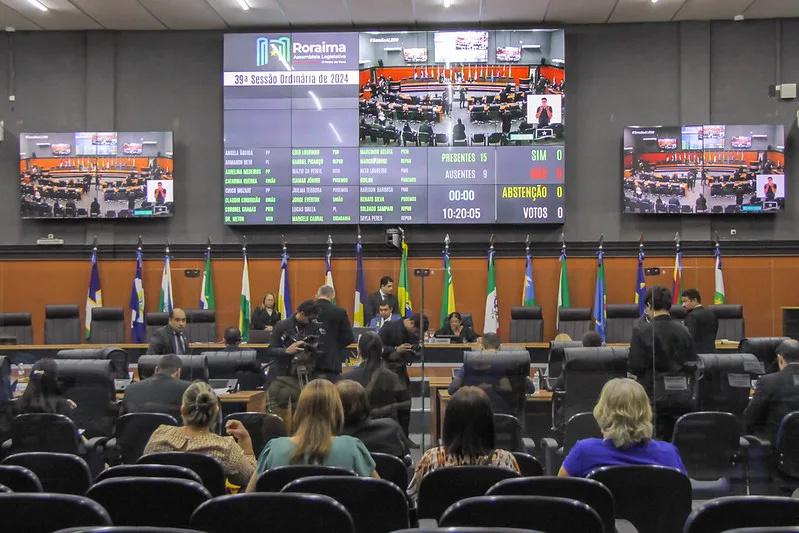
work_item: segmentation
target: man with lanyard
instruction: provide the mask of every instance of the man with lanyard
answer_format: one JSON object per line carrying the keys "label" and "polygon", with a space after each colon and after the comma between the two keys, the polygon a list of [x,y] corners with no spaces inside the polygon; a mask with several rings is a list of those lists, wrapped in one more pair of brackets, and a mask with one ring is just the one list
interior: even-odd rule
{"label": "man with lanyard", "polygon": [[316,320],[319,313],[319,305],[313,300],[306,300],[299,305],[296,312],[291,316],[278,322],[273,328],[267,353],[274,362],[267,373],[267,382],[273,381],[276,377],[289,375],[293,359],[296,354],[303,351],[305,346],[305,339],[311,336],[320,336],[323,332],[321,326]]}

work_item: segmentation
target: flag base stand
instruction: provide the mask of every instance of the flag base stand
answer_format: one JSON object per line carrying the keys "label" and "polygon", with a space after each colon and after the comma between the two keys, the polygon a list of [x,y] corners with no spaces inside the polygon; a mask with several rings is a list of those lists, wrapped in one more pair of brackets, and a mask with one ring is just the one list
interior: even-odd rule
{"label": "flag base stand", "polygon": [[[425,452],[425,415],[426,413],[424,399],[425,367],[425,339],[426,331],[420,331],[420,355],[421,369],[420,373],[421,385],[421,428],[422,426],[420,447],[421,451]],[[421,284],[421,301],[420,303],[422,311],[419,316],[423,317],[425,308],[425,278],[430,277],[432,272],[430,268],[418,268],[414,270],[414,276],[420,278]],[[421,318],[421,324],[417,325],[420,330],[424,325],[424,320]],[[432,443],[434,446],[438,443]]]}

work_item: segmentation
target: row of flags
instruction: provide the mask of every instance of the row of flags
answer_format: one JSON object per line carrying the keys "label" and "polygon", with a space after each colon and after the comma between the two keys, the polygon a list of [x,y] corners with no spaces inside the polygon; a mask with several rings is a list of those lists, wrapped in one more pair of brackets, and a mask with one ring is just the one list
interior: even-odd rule
{"label": "row of flags", "polygon": [[[136,252],[136,265],[129,305],[131,312],[130,327],[132,343],[145,343],[145,297],[142,278],[142,250],[140,242]],[[499,333],[499,320],[494,248],[493,237],[488,252],[488,278],[483,332]],[[604,260],[604,253],[601,240],[597,255],[596,289],[593,310],[596,331],[605,339],[605,327],[607,316],[607,303]],[[367,293],[360,236],[356,245],[356,276],[353,321],[355,327],[367,327],[365,314]],[[449,249],[448,234],[442,254],[444,279],[440,320],[440,326],[444,328],[448,316],[456,310],[454,284]],[[397,290],[398,308],[394,311],[404,317],[410,317],[413,313],[410,291],[410,278],[408,268],[408,246],[403,238],[401,246],[402,253],[399,280]],[[92,250],[89,288],[86,302],[85,333],[88,340],[91,330],[91,309],[103,306],[96,245]],[[246,245],[242,249],[243,263],[239,317],[239,328],[245,341],[249,340],[250,320],[252,308]],[[284,245],[282,256],[277,308],[283,318],[292,314],[288,272],[289,256]],[[169,247],[167,246],[164,259],[158,308],[160,312],[170,312],[174,305]],[[210,241],[206,251],[199,304],[201,309],[215,309],[215,303],[211,265],[211,249]],[[564,240],[559,258],[560,270],[558,289],[558,309],[571,307],[567,261],[566,245]],[[522,306],[536,306],[533,263],[528,241],[526,252],[522,299]],[[639,245],[637,276],[633,300],[638,304],[640,313],[645,312],[644,297],[646,289],[644,266],[645,253],[642,241]],[[715,281],[714,304],[724,304],[725,296],[721,252],[717,241],[715,248]],[[673,280],[673,303],[679,304],[682,287],[682,252],[677,239]],[[325,260],[325,284],[334,287],[331,263],[333,244],[329,241]]]}

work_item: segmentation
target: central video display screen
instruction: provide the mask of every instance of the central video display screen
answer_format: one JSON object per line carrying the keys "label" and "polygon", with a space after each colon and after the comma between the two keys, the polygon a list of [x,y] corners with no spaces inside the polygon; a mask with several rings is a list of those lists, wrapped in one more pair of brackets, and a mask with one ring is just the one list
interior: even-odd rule
{"label": "central video display screen", "polygon": [[226,224],[359,224],[562,223],[565,219],[565,67],[563,30],[500,30],[496,31],[265,33],[224,35],[224,220]]}

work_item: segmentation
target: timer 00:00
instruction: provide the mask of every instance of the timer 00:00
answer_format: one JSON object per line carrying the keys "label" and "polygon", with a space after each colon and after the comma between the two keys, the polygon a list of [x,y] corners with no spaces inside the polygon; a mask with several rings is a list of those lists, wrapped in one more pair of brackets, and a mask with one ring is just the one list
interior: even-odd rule
{"label": "timer 00:00", "polygon": [[475,201],[475,191],[467,189],[465,190],[449,190],[449,201]]}

